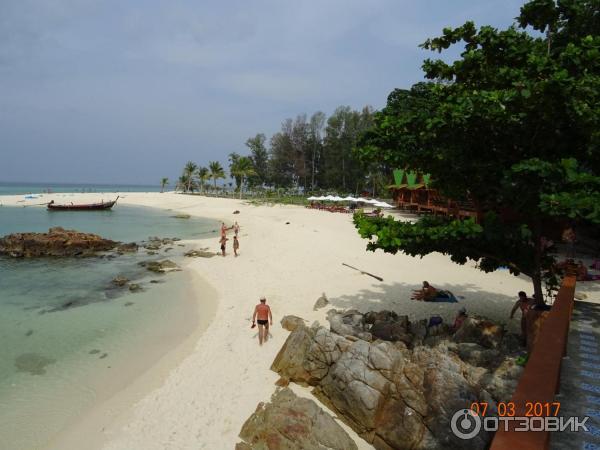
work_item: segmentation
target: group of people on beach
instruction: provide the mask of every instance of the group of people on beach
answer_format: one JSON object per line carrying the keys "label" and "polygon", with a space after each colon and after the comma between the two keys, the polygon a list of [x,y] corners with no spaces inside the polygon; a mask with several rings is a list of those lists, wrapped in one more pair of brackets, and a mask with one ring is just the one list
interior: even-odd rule
{"label": "group of people on beach", "polygon": [[237,221],[230,227],[227,227],[223,221],[221,227],[221,233],[219,242],[222,255],[224,258],[226,255],[226,245],[228,240],[227,235],[228,230],[234,230],[233,245],[233,249],[235,257],[239,256],[238,255],[239,245],[238,233],[239,234],[240,227]]}

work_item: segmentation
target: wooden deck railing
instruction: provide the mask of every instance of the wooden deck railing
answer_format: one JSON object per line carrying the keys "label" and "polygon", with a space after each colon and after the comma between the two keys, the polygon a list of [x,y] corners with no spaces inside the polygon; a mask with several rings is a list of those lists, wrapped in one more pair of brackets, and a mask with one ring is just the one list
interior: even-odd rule
{"label": "wooden deck railing", "polygon": [[[560,375],[562,359],[565,354],[574,301],[576,279],[574,275],[569,275],[564,278],[550,313],[541,326],[537,339],[511,401],[515,404],[515,417],[524,417],[526,412],[526,402],[552,403],[558,391],[560,383]],[[550,437],[549,432],[515,432],[514,428],[518,425],[513,420],[512,425],[507,431],[501,428],[497,431],[489,450],[516,450],[520,449],[535,450],[548,450]]]}

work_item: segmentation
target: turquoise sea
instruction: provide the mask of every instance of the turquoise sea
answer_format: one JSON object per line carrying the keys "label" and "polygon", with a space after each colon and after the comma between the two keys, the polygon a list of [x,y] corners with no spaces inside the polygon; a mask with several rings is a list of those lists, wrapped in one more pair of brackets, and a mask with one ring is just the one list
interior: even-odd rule
{"label": "turquoise sea", "polygon": [[49,193],[47,192],[76,193],[88,192],[97,193],[134,192],[160,192],[160,184],[152,185],[137,185],[115,184],[99,184],[77,183],[69,183],[47,182],[42,183],[20,182],[0,182],[0,195],[20,195]]}
{"label": "turquoise sea", "polygon": [[[0,413],[0,449],[15,450],[45,448],[51,438],[95,402],[108,397],[120,382],[125,386],[133,374],[131,362],[140,356],[147,364],[167,352],[171,343],[191,332],[195,323],[189,319],[191,311],[197,309],[189,294],[189,285],[185,271],[159,275],[147,271],[138,265],[141,260],[162,259],[181,260],[185,248],[176,243],[161,249],[158,255],[150,256],[142,249],[138,253],[107,258],[63,259],[43,259],[31,260],[0,257]],[[55,226],[96,233],[108,238],[125,242],[146,240],[151,236],[190,239],[209,236],[219,226],[214,221],[200,218],[180,219],[171,217],[172,212],[148,208],[117,206],[112,211],[78,212],[50,212],[41,207],[0,207],[0,236],[13,232],[44,231]],[[117,288],[110,282],[116,275],[123,275],[142,286],[142,292],[131,293],[127,288]]]}

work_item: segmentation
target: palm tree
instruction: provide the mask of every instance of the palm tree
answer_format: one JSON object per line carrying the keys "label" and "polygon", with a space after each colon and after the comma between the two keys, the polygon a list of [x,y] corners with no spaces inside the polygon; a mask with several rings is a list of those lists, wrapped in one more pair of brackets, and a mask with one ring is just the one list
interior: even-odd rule
{"label": "palm tree", "polygon": [[188,176],[184,173],[179,178],[175,189],[179,189],[183,192],[185,192],[189,183],[190,177]]}
{"label": "palm tree", "polygon": [[202,194],[204,186],[204,185],[207,179],[209,179],[210,175],[209,173],[209,169],[203,166],[200,166],[197,170],[197,176],[200,181],[200,191]]}
{"label": "palm tree", "polygon": [[184,169],[184,174],[187,178],[188,185],[187,183],[186,187],[186,191],[190,191],[192,187],[193,179],[193,177],[198,167],[194,162],[190,161],[188,161],[185,166]]}
{"label": "palm tree", "polygon": [[243,188],[244,183],[250,175],[251,176],[256,175],[256,172],[254,168],[253,162],[250,158],[246,156],[242,156],[232,165],[231,170],[232,175],[240,178],[240,199],[242,198]]}
{"label": "palm tree", "polygon": [[224,170],[221,165],[220,162],[216,161],[211,161],[210,163],[209,161],[210,179],[211,177],[214,181],[214,186],[215,190],[217,189],[216,185],[217,179],[221,178],[225,179],[225,174]]}
{"label": "palm tree", "polygon": [[164,176],[161,180],[161,193],[165,192],[164,191],[165,186],[169,184],[169,179],[165,177]]}

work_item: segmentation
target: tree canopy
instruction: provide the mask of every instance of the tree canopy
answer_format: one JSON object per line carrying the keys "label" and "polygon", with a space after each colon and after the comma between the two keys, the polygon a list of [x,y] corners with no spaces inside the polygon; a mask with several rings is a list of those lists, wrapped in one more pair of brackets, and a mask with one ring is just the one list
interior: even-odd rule
{"label": "tree canopy", "polygon": [[379,162],[430,173],[436,190],[452,199],[472,201],[483,214],[478,224],[474,219],[458,220],[445,217],[425,217],[414,223],[357,216],[355,222],[362,236],[371,240],[367,249],[423,255],[436,251],[450,255],[453,261],[464,264],[468,258],[478,261],[481,270],[490,271],[505,265],[515,274],[524,273],[532,277],[535,294],[542,296],[542,277],[553,277],[553,260],[547,238],[562,220],[571,219],[600,223],[600,154],[597,149],[600,139],[600,2],[596,0],[533,0],[522,7],[516,24],[503,30],[468,22],[457,28],[445,28],[442,35],[422,43],[423,48],[440,52],[460,43],[464,47],[459,59],[450,63],[437,59],[428,59],[422,64],[427,82],[419,83],[408,90],[395,90],[389,95],[386,107],[375,115],[373,127],[364,134],[358,154],[364,162]]}

